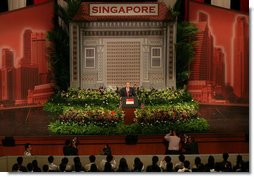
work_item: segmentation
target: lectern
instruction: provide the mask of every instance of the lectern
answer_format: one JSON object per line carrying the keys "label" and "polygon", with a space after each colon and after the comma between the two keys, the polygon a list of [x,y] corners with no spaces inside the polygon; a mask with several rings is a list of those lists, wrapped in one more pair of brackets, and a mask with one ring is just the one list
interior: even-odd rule
{"label": "lectern", "polygon": [[124,123],[128,125],[128,124],[132,124],[134,121],[135,116],[134,112],[136,107],[137,109],[138,105],[138,101],[137,97],[122,97],[121,101],[123,110],[125,115],[124,119]]}

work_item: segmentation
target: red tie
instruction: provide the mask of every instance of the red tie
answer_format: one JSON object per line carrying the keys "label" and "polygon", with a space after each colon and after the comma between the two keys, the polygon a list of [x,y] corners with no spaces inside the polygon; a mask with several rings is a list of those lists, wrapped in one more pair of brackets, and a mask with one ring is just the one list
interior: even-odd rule
{"label": "red tie", "polygon": [[129,89],[126,89],[127,97],[129,97]]}

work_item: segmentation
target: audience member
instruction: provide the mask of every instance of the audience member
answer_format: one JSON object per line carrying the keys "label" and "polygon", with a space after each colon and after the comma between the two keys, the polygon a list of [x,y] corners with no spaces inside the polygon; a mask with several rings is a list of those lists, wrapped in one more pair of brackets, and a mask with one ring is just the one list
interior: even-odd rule
{"label": "audience member", "polygon": [[91,164],[90,169],[89,168],[88,172],[98,172],[98,169],[95,163],[93,164]]}
{"label": "audience member", "polygon": [[33,172],[33,167],[32,163],[28,163],[27,166],[27,172]]}
{"label": "audience member", "polygon": [[22,165],[23,161],[23,157],[18,157],[17,160],[18,167],[18,171],[24,172],[28,172],[27,171],[26,167]]}
{"label": "audience member", "polygon": [[43,165],[43,172],[49,172],[49,166],[47,165]]}
{"label": "audience member", "polygon": [[[237,155],[236,164],[232,167],[231,162],[228,161],[229,156],[228,153],[223,153],[223,162],[215,162],[214,158],[211,154],[208,158],[208,161],[205,165],[201,162],[201,158],[197,156],[194,162],[195,164],[191,169],[189,160],[185,160],[185,156],[182,154],[178,155],[179,162],[176,163],[173,171],[173,166],[170,156],[165,156],[163,160],[160,161],[160,165],[157,164],[159,160],[158,156],[152,156],[152,164],[146,168],[146,172],[161,172],[159,171],[168,172],[174,172],[172,171],[181,172],[249,172],[249,162],[243,161],[242,155]],[[68,163],[68,158],[64,157],[61,161],[59,167],[53,163],[54,157],[49,155],[48,159],[48,164],[41,166],[43,172],[54,172],[52,171],[68,172],[72,171],[79,172],[85,172],[83,171],[92,172],[96,172],[100,171],[97,167],[95,162],[96,158],[93,154],[89,156],[90,163],[83,167],[80,158],[78,156],[73,159],[74,165],[70,166]],[[141,161],[137,156],[134,160],[133,168],[130,170],[126,158],[121,158],[119,162],[118,168],[116,171],[116,161],[112,155],[108,155],[101,161],[100,165],[101,171],[106,172],[115,172],[113,171],[122,172],[130,172],[128,171],[137,172],[143,172],[145,168],[143,163]],[[33,160],[31,164],[30,161],[25,168],[23,165],[23,157],[17,157],[17,163],[12,166],[12,172],[42,172],[38,164],[37,160]]]}
{"label": "audience member", "polygon": [[214,172],[215,170],[215,161],[213,156],[211,154],[208,158],[208,162],[205,166],[205,171],[208,172]]}
{"label": "audience member", "polygon": [[179,160],[175,165],[174,169],[176,172],[180,169],[184,168],[184,166],[185,156],[182,154],[181,153],[178,157]]}
{"label": "audience member", "polygon": [[66,164],[62,163],[59,165],[59,171],[62,172],[66,172]]}
{"label": "audience member", "polygon": [[204,170],[204,166],[202,162],[201,164],[201,158],[200,157],[196,157],[195,160],[195,164],[192,168],[192,172],[203,172]]}
{"label": "audience member", "polygon": [[30,144],[28,143],[27,142],[24,146],[25,150],[24,152],[24,156],[31,156],[32,155],[31,152],[32,148]]}
{"label": "audience member", "polygon": [[[68,172],[72,171],[72,169],[71,165],[68,164],[69,161],[68,158],[64,157],[63,159],[62,157],[61,164],[59,165],[65,166],[64,170]],[[60,169],[60,166],[59,167]],[[63,168],[63,167],[62,166],[62,168]]]}
{"label": "audience member", "polygon": [[145,168],[143,164],[140,159],[141,158],[136,157],[134,160],[133,170],[131,171],[136,172],[143,172]]}
{"label": "audience member", "polygon": [[173,168],[173,163],[167,163],[166,169],[165,172],[173,172],[174,171]]}
{"label": "audience member", "polygon": [[[159,165],[162,171],[166,171],[167,169],[167,165],[171,163],[173,167],[173,164],[171,162],[171,157],[169,156],[165,156],[163,160],[161,162],[160,160],[160,165]],[[168,167],[170,167],[169,165]]]}
{"label": "audience member", "polygon": [[187,160],[185,160],[184,163],[184,168],[178,170],[178,172],[191,172],[190,166],[190,162]]}
{"label": "audience member", "polygon": [[125,158],[121,158],[119,162],[119,166],[117,170],[117,172],[129,172],[130,171],[127,163]]}
{"label": "audience member", "polygon": [[114,170],[112,168],[112,164],[110,162],[106,162],[104,166],[104,168],[103,172],[114,172]]}
{"label": "audience member", "polygon": [[161,170],[157,163],[158,163],[159,158],[157,157],[159,156],[153,156],[152,159],[152,165],[148,166],[146,170],[148,172],[161,172]]}
{"label": "audience member", "polygon": [[229,156],[228,153],[223,153],[223,161],[221,163],[221,171],[226,172],[231,172],[232,171],[232,167],[231,162],[228,161]]}
{"label": "audience member", "polygon": [[72,171],[78,172],[82,172],[83,171],[84,173],[85,170],[81,163],[80,158],[78,157],[76,157],[72,160],[74,161],[74,165],[72,167]]}
{"label": "audience member", "polygon": [[52,172],[56,172],[60,169],[59,168],[55,163],[54,165],[54,157],[53,156],[49,156],[48,159],[48,163],[49,171]]}
{"label": "audience member", "polygon": [[238,172],[242,172],[246,171],[245,167],[246,165],[244,164],[246,164],[243,160],[241,155],[237,155],[236,164],[233,168],[233,171]]}
{"label": "audience member", "polygon": [[171,133],[166,134],[164,138],[169,142],[168,147],[168,153],[166,154],[179,154],[180,150],[180,143],[181,139],[177,136],[177,134],[175,130],[171,131],[169,132]]}
{"label": "audience member", "polygon": [[38,166],[38,164],[37,160],[33,160],[32,162],[33,168],[33,172],[41,172],[41,170]]}
{"label": "audience member", "polygon": [[108,155],[107,154],[106,159],[102,159],[101,164],[100,162],[100,167],[103,172],[105,165],[106,162],[109,162],[111,165],[113,170],[116,170],[116,162],[112,155]]}
{"label": "audience member", "polygon": [[15,163],[12,167],[12,172],[20,172],[19,169],[19,167],[17,163]]}
{"label": "audience member", "polygon": [[[90,163],[85,165],[85,170],[87,171],[91,171],[91,166],[94,164],[96,166],[96,171],[97,169],[97,165],[95,163],[96,157],[94,155],[90,155],[89,158]],[[94,168],[95,170],[95,167],[93,167]]]}

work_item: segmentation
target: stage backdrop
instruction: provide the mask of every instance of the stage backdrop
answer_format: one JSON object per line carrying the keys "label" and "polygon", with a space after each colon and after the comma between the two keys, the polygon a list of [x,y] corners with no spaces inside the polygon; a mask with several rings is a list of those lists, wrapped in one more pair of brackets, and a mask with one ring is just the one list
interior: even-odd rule
{"label": "stage backdrop", "polygon": [[53,92],[52,85],[50,82],[49,74],[47,48],[49,43],[47,40],[47,32],[52,28],[53,6],[53,1],[50,2],[31,6],[0,14],[0,22],[1,26],[0,31],[0,110],[6,107],[31,104],[41,104],[45,102]]}
{"label": "stage backdrop", "polygon": [[197,37],[196,53],[191,66],[191,76],[188,85],[188,89],[196,100],[205,103],[248,103],[249,101],[249,14],[242,14],[236,11],[226,9],[195,2],[190,2],[189,10],[189,17],[190,21],[196,24],[199,30]]}

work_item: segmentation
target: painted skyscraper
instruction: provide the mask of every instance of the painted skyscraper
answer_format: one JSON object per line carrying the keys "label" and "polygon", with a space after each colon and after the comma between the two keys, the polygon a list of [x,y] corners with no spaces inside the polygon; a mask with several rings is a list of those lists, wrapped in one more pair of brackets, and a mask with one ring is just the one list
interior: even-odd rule
{"label": "painted skyscraper", "polygon": [[14,101],[15,97],[15,91],[14,93],[15,83],[15,76],[14,59],[14,55],[12,50],[5,48],[3,49],[2,50],[2,60],[1,79],[1,97],[2,101],[6,102],[6,101],[10,103],[10,102]]}
{"label": "painted skyscraper", "polygon": [[234,92],[237,97],[247,99],[249,96],[249,25],[246,17],[244,16],[237,16],[235,26],[234,24],[235,32],[235,33],[233,41],[234,49],[233,47],[234,57],[234,84],[233,86]]}

